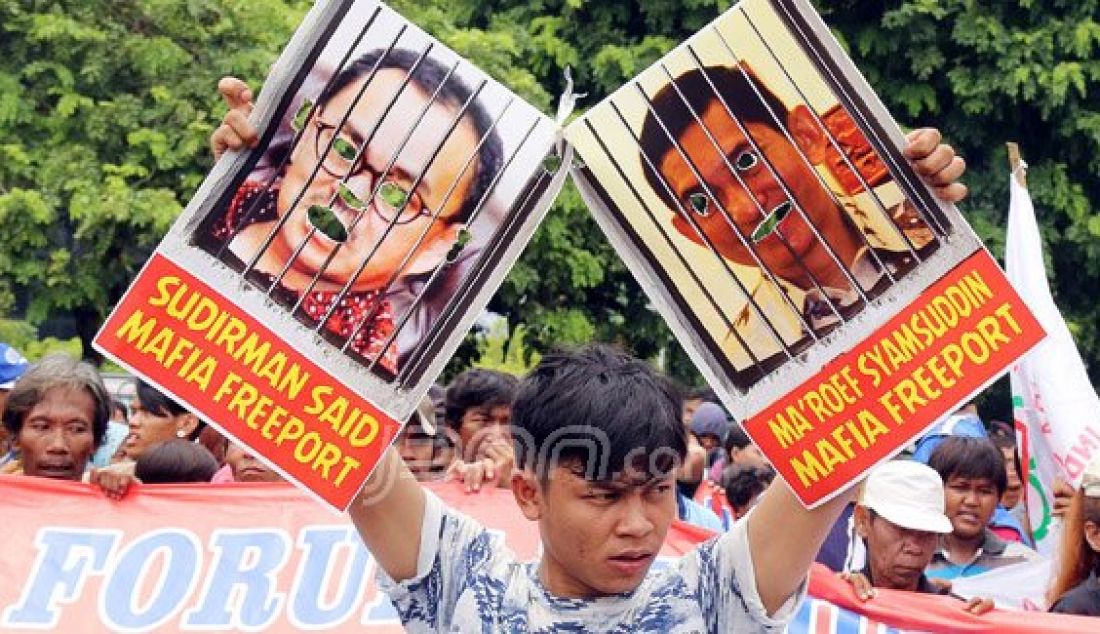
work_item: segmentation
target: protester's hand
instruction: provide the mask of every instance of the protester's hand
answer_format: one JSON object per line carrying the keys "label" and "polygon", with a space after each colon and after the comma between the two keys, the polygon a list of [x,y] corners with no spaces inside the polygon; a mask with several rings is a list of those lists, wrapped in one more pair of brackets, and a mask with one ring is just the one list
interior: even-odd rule
{"label": "protester's hand", "polygon": [[89,482],[100,488],[107,497],[114,500],[118,500],[125,496],[131,485],[140,484],[140,480],[134,475],[134,462],[116,464],[100,469],[92,469],[89,476]]}
{"label": "protester's hand", "polygon": [[485,444],[483,449],[484,457],[492,461],[497,475],[496,486],[500,488],[510,488],[512,471],[514,466],[515,458],[514,450],[511,443],[506,439],[502,438]]}
{"label": "protester's hand", "polygon": [[992,598],[976,596],[967,600],[964,610],[974,615],[982,615],[994,609],[995,604]]}
{"label": "protester's hand", "polygon": [[496,464],[491,458],[487,457],[473,462],[466,462],[457,458],[446,471],[446,479],[456,479],[465,483],[465,488],[468,493],[478,492],[483,484],[494,481],[497,476]]}
{"label": "protester's hand", "polygon": [[847,582],[852,586],[857,598],[861,601],[867,601],[874,597],[876,593],[874,588],[866,575],[858,572],[842,572],[837,574],[841,579]]}
{"label": "protester's hand", "polygon": [[251,90],[242,80],[232,77],[223,77],[218,84],[218,89],[229,108],[221,124],[210,137],[210,146],[216,162],[226,150],[239,150],[245,147],[255,147],[259,138],[257,131],[248,119],[253,107]]}
{"label": "protester's hand", "polygon": [[955,154],[954,149],[949,145],[941,143],[942,136],[939,130],[932,128],[922,128],[913,131],[907,135],[907,144],[903,152],[905,156],[912,164],[916,172],[926,184],[930,186],[939,198],[948,202],[958,202],[965,198],[969,189],[958,180],[966,170],[965,160]]}
{"label": "protester's hand", "polygon": [[1068,510],[1075,492],[1073,487],[1059,478],[1055,480],[1052,491],[1054,499],[1052,515],[1056,517],[1064,517]]}

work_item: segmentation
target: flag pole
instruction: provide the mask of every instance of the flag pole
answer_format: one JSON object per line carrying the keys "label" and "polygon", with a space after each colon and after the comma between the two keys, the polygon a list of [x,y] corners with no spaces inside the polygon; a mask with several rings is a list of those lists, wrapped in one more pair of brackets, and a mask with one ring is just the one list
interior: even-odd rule
{"label": "flag pole", "polygon": [[1026,180],[1026,169],[1020,169],[1023,162],[1018,144],[1014,142],[1006,142],[1011,172],[1016,179],[1020,186],[1026,189],[1027,185]]}

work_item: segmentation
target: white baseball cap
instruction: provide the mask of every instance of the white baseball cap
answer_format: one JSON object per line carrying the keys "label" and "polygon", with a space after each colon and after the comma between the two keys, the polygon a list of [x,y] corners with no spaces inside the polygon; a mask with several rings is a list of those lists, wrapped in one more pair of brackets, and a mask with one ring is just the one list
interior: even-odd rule
{"label": "white baseball cap", "polygon": [[927,465],[909,460],[895,460],[880,465],[871,472],[865,481],[860,503],[893,524],[907,529],[946,534],[953,532],[952,523],[945,514],[945,498],[943,481],[937,472]]}
{"label": "white baseball cap", "polygon": [[1081,487],[1084,496],[1091,498],[1100,498],[1100,457],[1092,461],[1086,468],[1082,476]]}

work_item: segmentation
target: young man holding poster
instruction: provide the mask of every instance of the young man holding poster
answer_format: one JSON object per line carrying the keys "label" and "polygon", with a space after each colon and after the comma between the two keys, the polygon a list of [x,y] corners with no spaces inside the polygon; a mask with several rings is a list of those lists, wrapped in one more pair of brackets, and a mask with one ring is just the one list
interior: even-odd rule
{"label": "young man holding poster", "polygon": [[[812,510],[805,509],[785,484],[772,484],[747,519],[661,571],[651,569],[676,513],[675,476],[687,449],[680,400],[666,380],[645,363],[602,346],[547,355],[522,383],[513,407],[512,436],[516,444],[516,465],[510,482],[518,505],[529,520],[538,522],[544,553],[539,561],[519,563],[500,539],[423,490],[395,451],[387,451],[348,512],[378,564],[388,591],[409,631],[709,631],[781,631],[804,592],[809,566],[849,496],[842,494]],[[943,187],[941,195],[957,200],[965,190],[952,182],[962,171],[949,147],[938,145],[938,131],[917,134],[907,150],[930,185]],[[256,133],[236,109],[213,141],[224,149],[242,147]]]}

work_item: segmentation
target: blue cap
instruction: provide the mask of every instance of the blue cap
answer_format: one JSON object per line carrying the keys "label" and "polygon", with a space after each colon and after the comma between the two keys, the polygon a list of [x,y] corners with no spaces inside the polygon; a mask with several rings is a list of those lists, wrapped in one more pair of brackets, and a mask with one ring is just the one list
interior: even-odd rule
{"label": "blue cap", "polygon": [[0,343],[0,389],[9,390],[14,387],[16,381],[25,373],[29,366],[29,362],[15,349],[5,343]]}
{"label": "blue cap", "polygon": [[937,423],[924,434],[917,442],[912,459],[927,464],[933,452],[944,439],[951,436],[957,436],[981,438],[987,438],[988,434],[982,422],[978,416],[969,412],[957,412]]}
{"label": "blue cap", "polygon": [[728,421],[725,411],[717,404],[707,402],[700,404],[693,414],[691,422],[691,431],[698,436],[705,435],[711,435],[717,437],[720,442],[724,442],[728,431]]}

